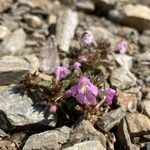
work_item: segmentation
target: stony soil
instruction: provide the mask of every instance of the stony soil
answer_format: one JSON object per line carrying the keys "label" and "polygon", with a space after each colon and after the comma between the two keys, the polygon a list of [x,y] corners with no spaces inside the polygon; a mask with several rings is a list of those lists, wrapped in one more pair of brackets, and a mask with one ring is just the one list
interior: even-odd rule
{"label": "stony soil", "polygon": [[[20,149],[27,150],[57,150],[61,149],[68,150],[150,150],[150,0],[59,0],[0,0],[0,150],[16,150]],[[22,95],[17,88],[16,85],[22,76],[29,72],[42,71],[40,77],[46,80],[51,80],[51,73],[53,73],[56,66],[60,64],[59,52],[62,51],[68,53],[80,47],[79,40],[86,29],[90,30],[93,34],[97,44],[108,42],[112,45],[110,51],[115,50],[115,46],[122,38],[128,42],[127,53],[123,55],[116,52],[109,53],[108,59],[116,65],[110,75],[108,84],[116,88],[118,93],[116,103],[117,107],[111,108],[99,118],[95,126],[88,120],[77,120],[76,124],[63,123],[58,125],[60,117],[55,114],[50,114],[46,117],[44,112],[43,107],[37,104],[38,98],[36,97],[33,99],[26,94]],[[56,38],[56,43],[52,42]]]}

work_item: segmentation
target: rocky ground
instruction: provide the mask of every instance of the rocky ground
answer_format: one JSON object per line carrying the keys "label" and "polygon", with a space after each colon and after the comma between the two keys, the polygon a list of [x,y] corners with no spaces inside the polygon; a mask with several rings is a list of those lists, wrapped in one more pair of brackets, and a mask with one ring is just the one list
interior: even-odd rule
{"label": "rocky ground", "polygon": [[[150,0],[59,0],[0,0],[0,150],[15,150],[19,149],[28,150],[57,150],[61,149],[68,150],[150,150]],[[90,30],[93,34],[97,45],[107,42],[111,45],[107,55],[107,60],[115,66],[107,78],[107,85],[113,87],[117,90],[117,97],[114,105],[109,107],[98,119],[94,125],[90,119],[77,118],[76,122],[64,122],[60,113],[50,113],[46,115],[42,105],[38,104],[38,96],[31,97],[26,93],[22,95],[17,86],[23,75],[39,70],[39,77],[49,82],[52,78],[52,74],[57,66],[61,63],[61,52],[70,53],[80,48],[79,40],[85,30]],[[126,54],[120,54],[114,51],[116,44],[123,39],[128,42]],[[67,61],[67,56],[64,60]]]}

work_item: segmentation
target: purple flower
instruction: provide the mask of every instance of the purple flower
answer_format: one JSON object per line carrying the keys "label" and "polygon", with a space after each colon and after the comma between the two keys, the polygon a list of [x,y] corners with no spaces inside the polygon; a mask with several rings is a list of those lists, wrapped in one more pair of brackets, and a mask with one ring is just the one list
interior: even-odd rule
{"label": "purple flower", "polygon": [[105,100],[108,105],[111,105],[113,102],[113,100],[117,92],[115,92],[117,91],[111,88],[107,88],[109,89],[105,90],[105,97],[106,95]]}
{"label": "purple flower", "polygon": [[57,67],[56,66],[55,74],[57,79],[60,80],[67,77],[69,73],[69,69],[68,71],[67,67],[61,66]]}
{"label": "purple flower", "polygon": [[121,41],[117,44],[117,49],[121,54],[125,54],[127,50],[127,41],[123,40]]}
{"label": "purple flower", "polygon": [[94,85],[92,84],[88,78],[84,76],[85,77],[81,77],[78,83],[72,87],[71,88],[68,92],[67,90],[68,95],[67,93],[68,96],[69,94],[74,97],[75,97],[77,101],[81,104],[88,106],[96,104],[96,97],[98,94],[98,88]]}
{"label": "purple flower", "polygon": [[50,106],[50,112],[52,113],[56,113],[57,109],[57,106],[54,104]]}
{"label": "purple flower", "polygon": [[86,46],[84,47],[90,46],[93,42],[94,44],[94,38],[92,33],[90,32],[92,31],[87,31],[89,30],[85,31],[85,32],[82,36],[80,40],[81,45]]}
{"label": "purple flower", "polygon": [[81,63],[77,62],[75,62],[71,67],[71,69],[77,70],[80,69],[81,65]]}

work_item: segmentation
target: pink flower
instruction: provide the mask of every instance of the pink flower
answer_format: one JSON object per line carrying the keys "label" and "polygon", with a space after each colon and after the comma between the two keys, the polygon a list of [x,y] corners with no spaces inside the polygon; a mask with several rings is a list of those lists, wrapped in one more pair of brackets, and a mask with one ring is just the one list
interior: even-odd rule
{"label": "pink flower", "polygon": [[74,97],[75,97],[77,101],[81,104],[88,106],[96,104],[96,97],[98,94],[98,88],[94,85],[92,84],[88,78],[84,76],[85,77],[81,77],[78,83],[72,87],[71,88],[68,92],[67,90],[67,94],[69,97],[69,94]]}
{"label": "pink flower", "polygon": [[52,113],[56,113],[57,109],[57,106],[54,104],[50,106],[50,112]]}
{"label": "pink flower", "polygon": [[94,38],[92,33],[90,32],[92,31],[87,31],[89,30],[85,31],[85,32],[82,36],[80,40],[81,45],[86,46],[84,47],[90,46],[93,42],[94,44]]}
{"label": "pink flower", "polygon": [[67,67],[61,66],[57,67],[56,66],[55,75],[58,80],[60,80],[67,77],[69,73],[69,69],[68,71]]}
{"label": "pink flower", "polygon": [[83,55],[81,55],[80,57],[79,55],[79,60],[82,62],[86,62],[87,61],[87,57]]}
{"label": "pink flower", "polygon": [[117,92],[115,92],[117,91],[111,88],[107,88],[109,89],[105,90],[105,97],[106,95],[105,100],[108,105],[111,105],[113,102],[113,100]]}
{"label": "pink flower", "polygon": [[77,70],[80,69],[81,65],[81,63],[77,62],[75,62],[71,67],[71,69]]}
{"label": "pink flower", "polygon": [[127,41],[123,40],[121,41],[117,44],[117,49],[121,54],[125,54],[127,50]]}

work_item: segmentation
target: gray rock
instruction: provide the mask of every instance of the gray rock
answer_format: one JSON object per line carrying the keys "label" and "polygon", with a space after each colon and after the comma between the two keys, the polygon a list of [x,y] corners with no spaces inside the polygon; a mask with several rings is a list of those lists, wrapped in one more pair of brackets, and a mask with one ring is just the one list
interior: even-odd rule
{"label": "gray rock", "polygon": [[113,110],[105,114],[100,118],[99,119],[96,124],[97,128],[103,131],[106,131],[107,132],[120,122],[120,121],[126,114],[126,112],[124,108],[117,108],[119,109]]}
{"label": "gray rock", "polygon": [[140,148],[133,144],[130,137],[127,126],[126,120],[125,119],[121,119],[123,120],[119,123],[118,128],[117,134],[119,138],[119,141],[123,144],[121,145],[125,148],[123,149],[132,150],[140,150]]}
{"label": "gray rock", "polygon": [[125,5],[121,8],[117,10],[111,11],[109,14],[110,18],[123,24],[137,29],[140,31],[142,31],[146,29],[150,29],[150,8],[146,7],[148,6],[138,5],[134,5],[129,4]]}
{"label": "gray rock", "polygon": [[146,100],[142,102],[141,107],[143,112],[146,116],[150,118],[150,101],[148,100]]}
{"label": "gray rock", "polygon": [[40,104],[36,104],[38,103],[38,99],[36,102],[34,97],[32,99],[25,94],[23,96],[20,92],[20,89],[17,87],[15,86],[7,88],[7,89],[0,92],[0,110],[4,112],[6,115],[12,126],[23,126],[37,123],[37,124],[41,125],[52,126],[54,127],[56,124],[56,117],[52,114],[48,114],[50,115],[46,118],[45,119],[44,113],[44,109]]}
{"label": "gray rock", "polygon": [[70,44],[73,37],[74,37],[74,33],[76,28],[78,24],[78,16],[77,12],[73,11],[70,9],[66,10],[65,10],[61,12],[60,13],[57,24],[57,30],[56,28],[57,32],[56,37],[59,48],[64,51],[67,52],[69,51]]}
{"label": "gray rock", "polygon": [[24,60],[27,60],[25,61],[29,63],[29,66],[30,70],[34,71],[32,70],[38,70],[40,65],[39,59],[35,56],[37,55],[31,54],[33,55],[26,55],[22,57]]}
{"label": "gray rock", "polygon": [[144,0],[140,1],[142,0],[132,0],[132,3],[137,4],[145,5],[150,7],[150,1]]}
{"label": "gray rock", "polygon": [[150,100],[150,92],[148,92],[145,98],[148,100]]}
{"label": "gray rock", "polygon": [[4,85],[8,84],[15,83],[20,80],[21,76],[25,74],[31,70],[37,70],[39,66],[39,61],[36,56],[32,55],[28,56],[23,57],[26,59],[20,58],[22,57],[12,56],[4,56],[0,58],[0,85]]}
{"label": "gray rock", "polygon": [[0,49],[0,53],[13,54],[21,54],[23,51],[25,46],[26,34],[23,29],[17,29],[17,30],[10,34],[11,35],[4,39],[4,41],[2,43],[2,45]]}
{"label": "gray rock", "polygon": [[136,55],[135,58],[138,62],[150,62],[150,52],[144,52],[146,53],[141,53]]}
{"label": "gray rock", "polygon": [[65,126],[64,127],[54,130],[48,131],[42,132],[44,133],[35,134],[29,137],[25,144],[23,148],[23,150],[31,150],[35,149],[46,150],[59,150],[61,148],[62,144],[66,143],[69,138],[70,128],[69,128]]}
{"label": "gray rock", "polygon": [[150,30],[145,31],[140,37],[139,42],[142,46],[144,46],[149,47],[150,49]]}
{"label": "gray rock", "polygon": [[34,15],[26,14],[24,17],[24,19],[30,27],[37,28],[41,27],[42,25],[42,20],[38,17]]}
{"label": "gray rock", "polygon": [[4,132],[4,131],[0,129],[0,140],[6,138],[10,136]]}
{"label": "gray rock", "polygon": [[6,37],[11,33],[9,29],[8,28],[4,26],[0,26],[0,39],[2,39],[2,40]]}
{"label": "gray rock", "polygon": [[19,22],[14,20],[12,16],[8,13],[6,13],[2,15],[2,19],[3,21],[1,23],[2,25],[7,27],[9,30],[13,31],[18,29],[19,27]]}
{"label": "gray rock", "polygon": [[93,34],[97,44],[101,44],[105,42],[110,42],[108,43],[114,44],[116,41],[116,37],[110,32],[105,28],[103,27],[96,27],[92,26],[94,27],[90,27],[90,29],[89,29]]}
{"label": "gray rock", "polygon": [[137,30],[133,28],[123,26],[122,28],[122,26],[117,28],[118,30],[117,31],[117,35],[118,35],[125,38],[126,39],[127,39],[132,42],[137,43],[138,43],[139,39],[139,34]]}
{"label": "gray rock", "polygon": [[87,12],[91,12],[94,11],[95,7],[92,1],[86,1],[82,0],[84,1],[81,0],[79,1],[77,1],[76,4],[77,9],[80,10]]}
{"label": "gray rock", "polygon": [[135,137],[135,136],[139,136],[147,134],[150,134],[150,119],[146,116],[142,114],[138,113],[133,113],[131,114],[131,113],[126,116],[127,124],[127,125],[129,129],[130,136]]}
{"label": "gray rock", "polygon": [[74,145],[74,146],[63,149],[64,150],[106,150],[99,141],[84,141],[86,142],[82,142]]}
{"label": "gray rock", "polygon": [[96,130],[92,124],[92,123],[87,120],[82,120],[81,122],[74,127],[72,129],[70,134],[69,141],[71,143],[78,143],[82,141],[93,141],[98,140],[102,144],[105,149],[106,147],[106,139],[104,135],[100,132]]}
{"label": "gray rock", "polygon": [[130,70],[132,67],[133,62],[132,61],[132,57],[125,54],[113,54],[113,56],[115,60],[120,66],[121,67],[127,70]]}
{"label": "gray rock", "polygon": [[150,134],[146,135],[145,135],[142,137],[148,141],[150,141]]}
{"label": "gray rock", "polygon": [[18,0],[19,4],[23,4],[31,7],[32,8],[38,7],[43,9],[43,10],[47,12],[45,13],[48,13],[51,7],[50,1],[48,0],[35,0],[37,1],[33,0],[29,0],[31,1],[25,0]]}
{"label": "gray rock", "polygon": [[40,62],[40,70],[48,74],[50,74],[54,72],[57,66],[58,67],[60,64],[60,59],[59,57],[57,48],[55,38],[51,36],[51,37],[50,41],[49,39],[46,46],[44,50],[40,56],[41,61]]}
{"label": "gray rock", "polygon": [[150,142],[149,142],[147,143],[146,144],[146,150],[150,150]]}
{"label": "gray rock", "polygon": [[123,68],[118,68],[116,69],[112,72],[112,74],[110,80],[112,85],[120,89],[126,89],[131,87],[135,85],[136,83],[136,77],[129,71]]}

